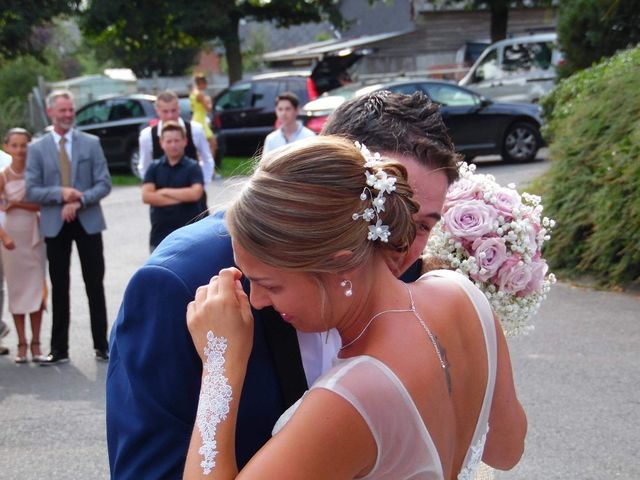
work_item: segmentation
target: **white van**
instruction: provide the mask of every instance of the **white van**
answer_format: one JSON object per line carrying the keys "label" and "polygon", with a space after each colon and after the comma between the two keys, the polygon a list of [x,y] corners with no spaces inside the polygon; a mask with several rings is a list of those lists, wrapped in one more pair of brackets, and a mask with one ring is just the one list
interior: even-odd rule
{"label": "white van", "polygon": [[556,80],[555,66],[562,60],[562,54],[557,46],[557,33],[546,33],[527,36],[515,37],[499,41],[491,45],[484,51],[459,84],[476,91],[481,94],[501,102],[536,102],[553,88]]}

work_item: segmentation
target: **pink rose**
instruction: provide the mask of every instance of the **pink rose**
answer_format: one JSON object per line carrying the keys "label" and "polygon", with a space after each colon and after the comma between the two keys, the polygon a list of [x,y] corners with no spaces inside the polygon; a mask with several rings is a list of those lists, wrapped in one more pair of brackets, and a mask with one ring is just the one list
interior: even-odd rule
{"label": "pink rose", "polygon": [[445,201],[445,208],[447,208],[462,200],[472,200],[480,198],[480,188],[477,183],[466,178],[461,178],[453,183],[448,189]]}
{"label": "pink rose", "polygon": [[507,217],[513,217],[513,210],[521,204],[519,195],[515,190],[506,188],[500,188],[495,195],[495,198],[493,203],[496,209],[502,214]]}
{"label": "pink rose", "polygon": [[497,212],[493,207],[486,204],[482,201],[477,200],[457,201],[443,214],[444,225],[452,235],[460,239],[472,242],[476,239],[493,231],[497,221]]}
{"label": "pink rose", "polygon": [[530,265],[524,264],[518,255],[512,255],[502,264],[497,277],[499,290],[509,293],[515,293],[522,292],[528,285],[531,280],[532,274]]}
{"label": "pink rose", "polygon": [[536,291],[540,288],[544,280],[546,274],[548,270],[548,266],[545,260],[541,259],[537,259],[532,262],[529,266],[531,273],[531,278],[525,288],[521,293],[523,295],[527,295]]}
{"label": "pink rose", "polygon": [[487,238],[478,238],[473,242],[472,247],[479,269],[485,269],[486,273],[479,273],[471,276],[476,280],[486,281],[495,275],[507,258],[507,251],[506,246],[503,240],[497,237],[491,237]]}

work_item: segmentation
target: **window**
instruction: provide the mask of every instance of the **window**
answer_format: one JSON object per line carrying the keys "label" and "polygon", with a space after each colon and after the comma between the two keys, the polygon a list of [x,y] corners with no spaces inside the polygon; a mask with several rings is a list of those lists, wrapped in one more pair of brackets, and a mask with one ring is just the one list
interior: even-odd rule
{"label": "window", "polygon": [[498,66],[497,50],[494,47],[484,58],[477,68],[474,76],[476,81],[490,80],[498,78],[501,75]]}
{"label": "window", "polygon": [[109,114],[109,120],[112,121],[122,120],[136,118],[144,116],[144,111],[140,103],[134,100],[128,99],[126,100],[115,100],[111,102],[111,106]]}
{"label": "window", "polygon": [[436,102],[444,106],[472,106],[477,105],[481,102],[477,96],[454,86],[435,84],[424,84],[423,87],[426,94],[430,97],[432,101]]}
{"label": "window", "polygon": [[280,82],[276,80],[272,81],[258,81],[254,83],[251,103],[254,108],[273,108],[275,103],[275,99],[280,91],[278,87]]}
{"label": "window", "polygon": [[413,84],[405,84],[401,85],[393,86],[387,89],[394,93],[398,93],[410,95],[420,90],[418,86],[418,85],[411,83]]}
{"label": "window", "polygon": [[510,45],[505,47],[504,52],[504,61],[503,59],[504,70],[508,72],[517,72],[528,71],[533,68],[542,69],[548,69],[551,64],[552,45],[545,42],[539,42],[537,43],[527,43]]}
{"label": "window", "polygon": [[243,108],[250,102],[248,102],[250,91],[250,84],[248,83],[233,85],[229,90],[222,94],[217,100],[215,106],[215,110],[219,111]]}
{"label": "window", "polygon": [[109,118],[109,107],[106,102],[98,102],[80,110],[76,116],[76,123],[78,126],[85,125],[89,125],[106,122]]}
{"label": "window", "polygon": [[285,90],[295,93],[299,97],[300,107],[301,107],[309,101],[309,96],[307,90],[307,78],[303,77],[297,78],[291,78],[287,80]]}

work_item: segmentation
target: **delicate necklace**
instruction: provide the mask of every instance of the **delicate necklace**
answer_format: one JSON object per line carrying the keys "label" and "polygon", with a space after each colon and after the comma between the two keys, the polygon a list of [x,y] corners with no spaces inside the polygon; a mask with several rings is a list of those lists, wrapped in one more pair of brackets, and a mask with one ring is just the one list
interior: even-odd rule
{"label": "delicate necklace", "polygon": [[427,334],[436,352],[439,361],[445,375],[449,393],[451,394],[451,381],[448,362],[446,360],[446,356],[442,351],[436,338],[427,325],[417,312],[411,291],[405,283],[405,287],[409,295],[411,305],[409,309],[392,309],[379,312],[372,316],[371,318],[362,330],[353,340],[342,346],[339,350],[340,351],[350,346],[360,339],[375,319],[384,314],[389,313],[413,313]]}
{"label": "delicate necklace", "polygon": [[408,309],[393,309],[381,311],[372,316],[369,321],[358,335],[352,340],[346,344],[339,348],[340,351],[350,346],[360,339],[375,319],[384,314],[389,313],[406,313],[414,311],[413,306],[413,301],[412,304],[412,308]]}

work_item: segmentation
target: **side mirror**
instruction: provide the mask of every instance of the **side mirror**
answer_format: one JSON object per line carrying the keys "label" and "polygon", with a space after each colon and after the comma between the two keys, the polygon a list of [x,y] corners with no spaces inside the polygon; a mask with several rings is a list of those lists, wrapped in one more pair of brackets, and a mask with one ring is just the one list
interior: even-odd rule
{"label": "side mirror", "polygon": [[492,100],[486,97],[482,96],[481,98],[480,96],[480,107],[483,108],[484,108],[492,104]]}

